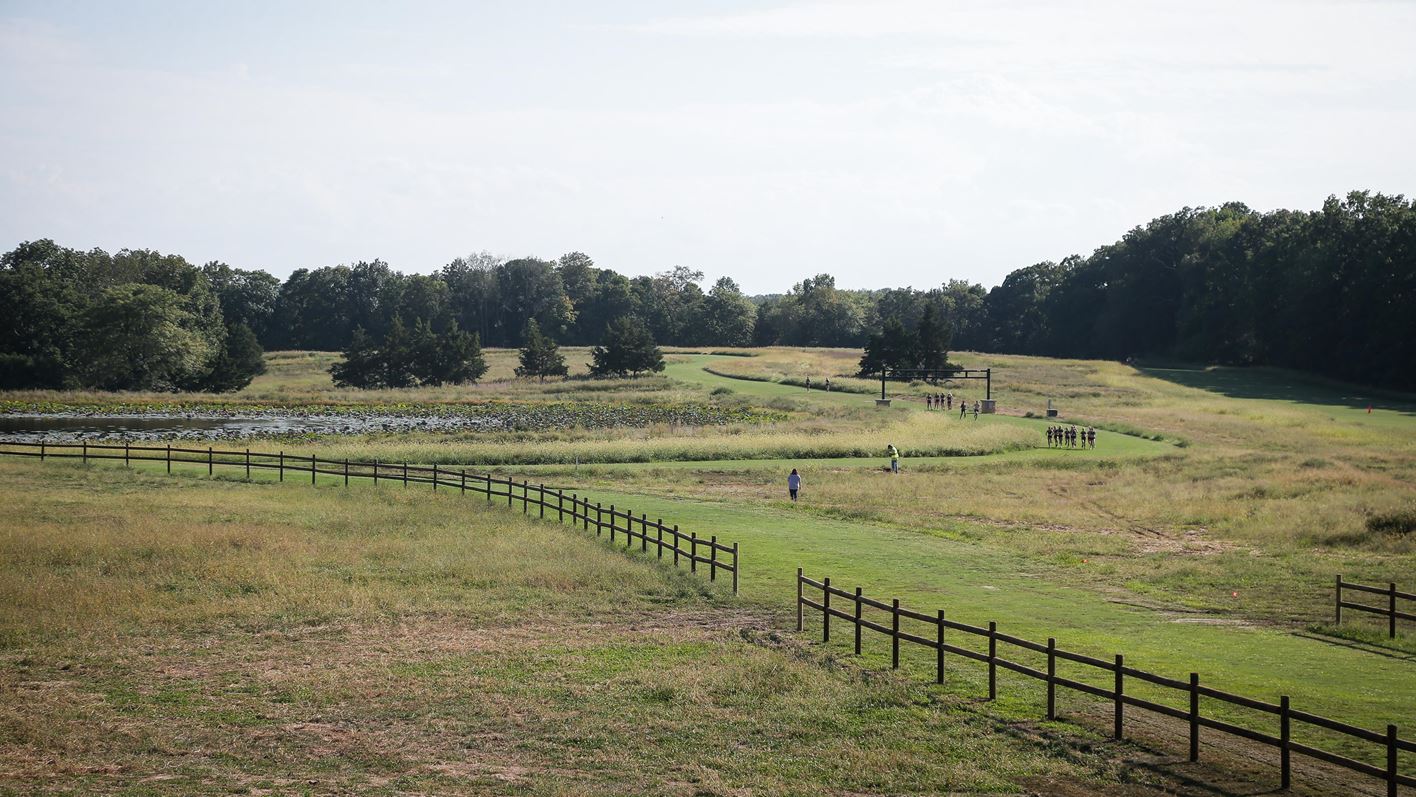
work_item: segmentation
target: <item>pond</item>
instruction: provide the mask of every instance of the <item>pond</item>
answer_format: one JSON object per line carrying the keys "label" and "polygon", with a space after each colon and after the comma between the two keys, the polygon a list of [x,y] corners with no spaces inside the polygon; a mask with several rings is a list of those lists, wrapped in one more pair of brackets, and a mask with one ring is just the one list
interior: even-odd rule
{"label": "pond", "polygon": [[381,432],[436,431],[485,428],[495,424],[486,418],[465,416],[439,416],[270,413],[232,414],[184,412],[178,413],[92,414],[81,413],[0,414],[0,440],[27,442],[62,442],[86,440],[153,440],[164,439],[209,440],[305,434],[360,434]]}

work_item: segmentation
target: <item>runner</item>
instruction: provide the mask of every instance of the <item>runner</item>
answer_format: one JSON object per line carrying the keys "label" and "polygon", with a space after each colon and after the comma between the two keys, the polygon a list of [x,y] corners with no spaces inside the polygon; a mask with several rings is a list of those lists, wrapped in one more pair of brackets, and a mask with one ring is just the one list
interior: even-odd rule
{"label": "runner", "polygon": [[1053,442],[1053,429],[1050,425],[1046,430],[1046,437],[1048,446],[1051,447]]}
{"label": "runner", "polygon": [[978,419],[980,412],[980,402],[977,400],[975,400],[972,407],[973,417],[975,421]]}

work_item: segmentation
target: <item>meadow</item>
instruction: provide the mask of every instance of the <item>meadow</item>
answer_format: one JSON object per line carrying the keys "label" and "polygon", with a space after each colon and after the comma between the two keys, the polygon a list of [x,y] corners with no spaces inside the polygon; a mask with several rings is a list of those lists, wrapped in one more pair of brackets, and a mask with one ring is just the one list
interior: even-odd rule
{"label": "meadow", "polygon": [[[666,373],[639,380],[512,380],[514,352],[492,352],[492,380],[483,385],[392,391],[338,391],[322,375],[331,354],[274,353],[269,373],[237,395],[187,397],[214,406],[458,406],[485,402],[600,401],[640,406],[709,404],[762,414],[751,423],[291,438],[251,442],[252,449],[448,465],[566,486],[743,545],[743,594],[739,600],[572,537],[574,560],[538,561],[523,522],[388,490],[313,491],[135,469],[5,463],[3,493],[21,510],[5,520],[4,633],[7,661],[68,661],[76,645],[149,637],[187,656],[173,640],[217,633],[206,655],[246,649],[234,628],[388,624],[430,615],[519,640],[509,608],[526,599],[551,626],[591,622],[627,635],[614,613],[650,618],[705,613],[717,618],[666,665],[658,651],[683,640],[655,638],[622,655],[644,685],[666,669],[683,679],[738,678],[755,668],[824,682],[760,702],[763,715],[732,705],[693,702],[695,719],[656,719],[715,748],[729,739],[704,723],[729,718],[790,736],[874,687],[909,696],[884,726],[905,740],[890,755],[942,756],[925,738],[955,751],[978,722],[1007,729],[987,754],[954,756],[916,779],[838,784],[839,770],[777,770],[749,755],[740,766],[680,751],[684,768],[698,760],[717,782],[668,780],[618,755],[613,760],[634,779],[614,781],[588,752],[560,772],[538,771],[515,786],[529,794],[597,789],[672,793],[688,782],[705,792],[804,793],[818,787],[870,792],[1009,791],[1079,779],[1081,792],[1176,788],[1174,778],[1198,780],[1219,791],[1243,788],[1203,765],[1140,766],[1138,749],[1118,745],[1093,756],[1087,699],[1063,706],[1074,723],[1037,724],[1037,697],[1022,691],[986,708],[977,705],[978,675],[962,670],[945,688],[930,688],[922,659],[890,676],[877,650],[857,661],[840,645],[810,644],[787,630],[795,568],[971,622],[987,622],[1101,657],[1124,651],[1133,665],[1179,677],[1198,670],[1210,684],[1268,700],[1289,693],[1301,708],[1375,728],[1416,715],[1416,628],[1388,641],[1369,617],[1331,627],[1332,577],[1416,587],[1416,531],[1404,524],[1416,505],[1416,401],[1279,371],[1111,363],[960,353],[955,362],[992,369],[1001,415],[972,418],[924,410],[920,395],[946,389],[967,400],[981,397],[981,385],[890,385],[895,406],[880,410],[850,374],[858,351],[775,349],[727,353],[671,351]],[[1042,435],[1048,398],[1072,421],[1101,429],[1096,451],[1049,450]],[[171,402],[163,395],[7,394],[6,407]],[[55,737],[39,734],[46,703],[7,717],[5,749],[43,750]],[[875,718],[870,711],[822,736],[813,756],[861,744]],[[547,738],[565,713],[525,719],[550,761],[570,755]],[[340,782],[394,788],[400,761]],[[496,686],[518,694],[543,671],[511,669]],[[625,710],[620,697],[580,709],[574,723]],[[547,677],[577,683],[588,660],[571,656]],[[806,478],[801,503],[785,501],[785,473],[795,466]],[[444,523],[434,545],[403,540],[404,529]],[[904,473],[883,473],[885,443],[904,449]],[[653,734],[626,730],[615,738],[642,752]],[[805,390],[805,378],[861,392]],[[234,769],[202,773],[203,783],[230,782]],[[57,471],[65,490],[34,489]],[[137,517],[167,518],[134,535]],[[678,684],[666,705],[698,692]],[[145,754],[129,751],[138,770],[154,766]],[[41,736],[17,747],[17,727]],[[355,713],[390,710],[365,699]],[[223,509],[183,507],[188,497]]]}

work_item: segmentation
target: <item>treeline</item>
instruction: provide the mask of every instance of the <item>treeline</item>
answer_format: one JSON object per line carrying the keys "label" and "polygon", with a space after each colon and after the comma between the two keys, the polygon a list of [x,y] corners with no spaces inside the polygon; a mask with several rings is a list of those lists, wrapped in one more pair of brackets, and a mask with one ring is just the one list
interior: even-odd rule
{"label": "treeline", "polygon": [[[633,279],[597,265],[581,252],[547,260],[532,257],[503,260],[484,253],[455,260],[432,275],[400,274],[381,260],[297,271],[283,282],[266,273],[211,263],[196,270],[177,257],[148,252],[75,252],[46,241],[24,244],[0,260],[0,382],[9,387],[72,384],[199,385],[217,373],[214,356],[240,357],[247,328],[264,348],[348,351],[362,329],[362,346],[402,335],[397,326],[424,340],[458,330],[491,347],[523,347],[530,319],[549,340],[570,345],[600,344],[612,319],[634,318],[658,345],[711,346],[782,345],[868,347],[887,360],[943,362],[948,348],[1094,358],[1169,357],[1193,361],[1285,366],[1395,387],[1416,388],[1416,317],[1409,311],[1416,296],[1416,206],[1402,197],[1357,192],[1313,212],[1257,212],[1241,204],[1185,210],[1153,220],[1091,254],[1019,268],[993,289],[958,279],[930,289],[845,290],[827,273],[804,279],[784,294],[749,298],[726,276],[704,291],[702,272],[683,267]],[[158,305],[170,338],[183,329],[205,341],[200,355],[118,380],[83,343],[105,333],[99,307],[129,308],[144,302]],[[151,284],[171,293],[161,297],[99,296],[120,284]],[[172,279],[145,263],[166,263],[187,281]],[[912,338],[899,344],[886,328]],[[200,309],[214,299],[219,313]]]}
{"label": "treeline", "polygon": [[142,250],[108,254],[100,250],[81,252],[45,240],[26,243],[0,257],[0,388],[90,388],[106,390],[196,390],[222,392],[240,389],[265,368],[260,344],[250,322],[261,313],[240,308],[237,272],[216,263],[198,269],[180,257]]}

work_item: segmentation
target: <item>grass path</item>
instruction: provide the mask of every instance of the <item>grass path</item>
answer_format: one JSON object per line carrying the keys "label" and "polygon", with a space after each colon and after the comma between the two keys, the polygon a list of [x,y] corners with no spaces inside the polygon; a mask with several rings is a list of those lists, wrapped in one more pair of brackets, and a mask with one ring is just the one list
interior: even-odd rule
{"label": "grass path", "polygon": [[[1272,628],[1225,622],[1224,618],[1167,613],[1118,603],[1097,592],[1056,584],[1030,574],[1028,560],[1004,550],[876,525],[840,521],[783,508],[739,507],[714,502],[597,491],[593,498],[678,523],[682,528],[741,543],[743,560],[742,593],[747,601],[779,607],[793,603],[795,569],[801,565],[811,577],[829,576],[844,589],[862,586],[877,599],[900,598],[903,604],[927,613],[942,608],[955,620],[980,625],[996,619],[1003,631],[1040,641],[1056,636],[1060,647],[1105,658],[1124,652],[1128,665],[1183,679],[1194,670],[1207,685],[1274,702],[1284,693],[1293,697],[1295,707],[1377,729],[1392,721],[1409,725],[1416,712],[1416,659],[1377,655]],[[920,649],[914,653],[923,678],[933,655]],[[849,636],[843,623],[838,637],[842,650],[848,650]],[[883,636],[866,645],[880,651],[889,649]],[[1061,673],[1070,676],[1082,670],[1064,664]],[[977,673],[977,666],[960,664],[960,669]],[[819,618],[809,618],[809,628],[819,628]],[[1036,697],[1042,693],[1035,685],[1027,690]]]}

